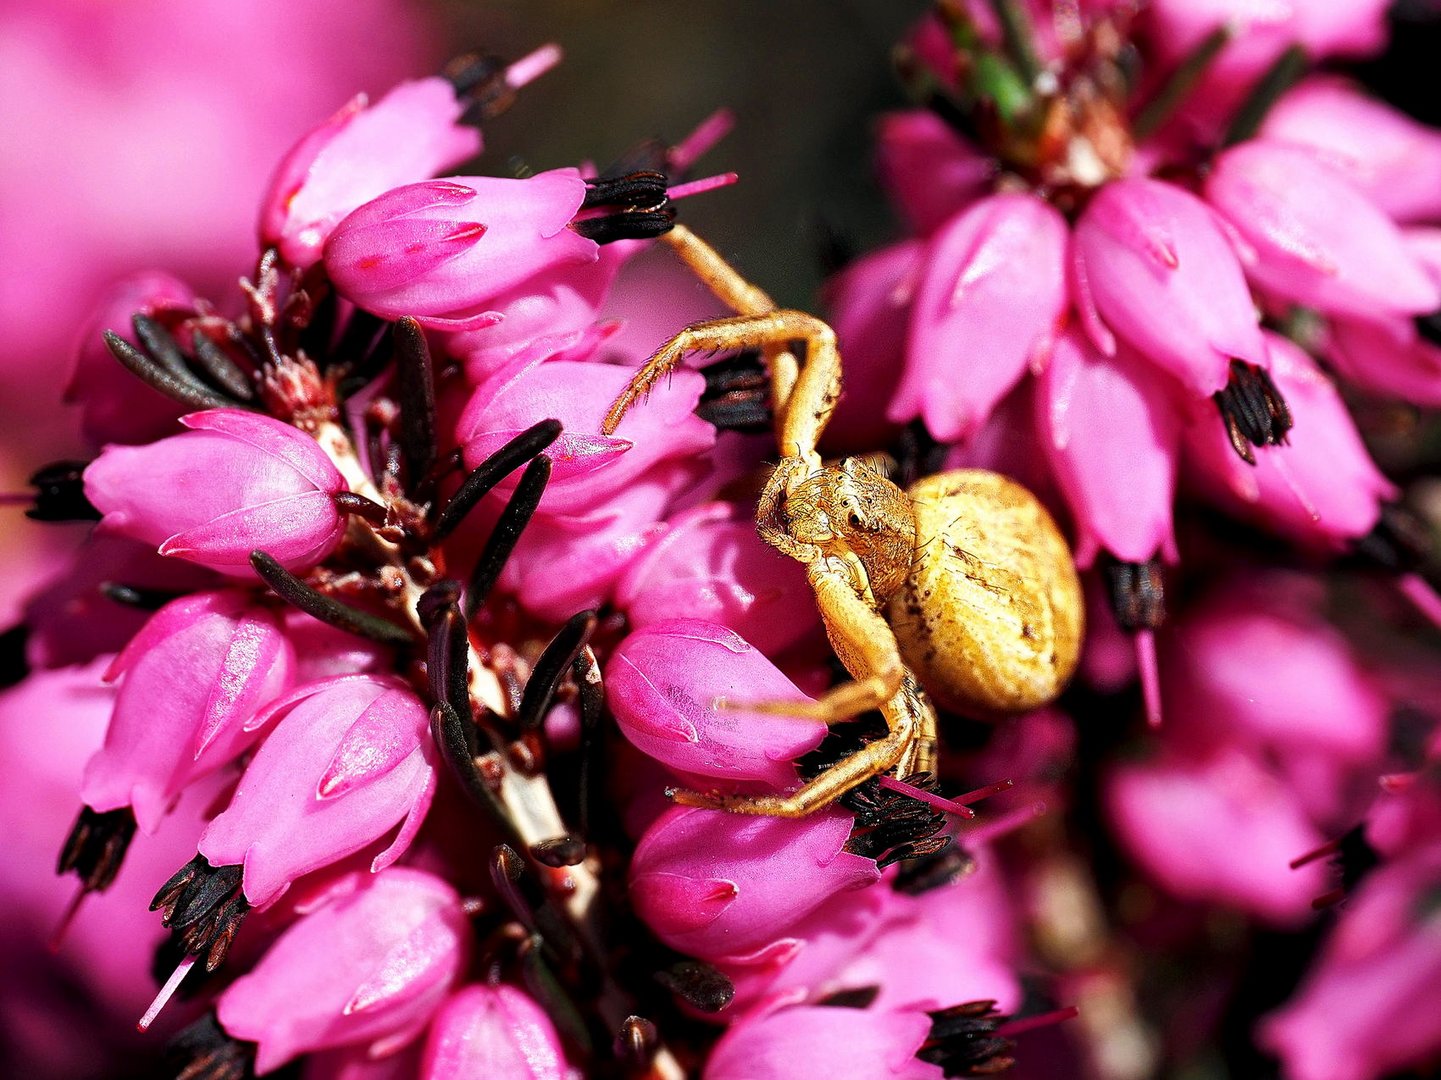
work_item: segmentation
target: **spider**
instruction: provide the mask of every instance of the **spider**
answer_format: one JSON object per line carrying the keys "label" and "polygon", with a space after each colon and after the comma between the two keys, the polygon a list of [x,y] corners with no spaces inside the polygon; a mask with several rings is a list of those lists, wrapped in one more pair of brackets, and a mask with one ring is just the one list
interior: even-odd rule
{"label": "spider", "polygon": [[[760,537],[805,566],[832,648],[852,679],[811,703],[745,703],[745,710],[814,717],[830,724],[879,708],[889,731],[788,794],[733,794],[672,790],[675,803],[753,814],[798,817],[822,808],[871,777],[892,771],[901,776],[934,772],[937,718],[928,696],[947,708],[974,715],[1010,714],[1044,705],[1058,694],[1076,667],[1082,634],[1083,601],[1070,550],[1047,511],[1029,491],[1002,475],[980,470],[954,470],[926,477],[903,491],[864,458],[824,463],[816,446],[841,393],[841,362],[833,329],[813,315],[779,308],[688,229],[678,225],[663,239],[735,315],[686,327],[653,355],[610,409],[602,429],[611,434],[623,416],[690,353],[760,348],[770,372],[780,459],[763,488],[755,516]],[[803,344],[803,364],[792,345]]]}

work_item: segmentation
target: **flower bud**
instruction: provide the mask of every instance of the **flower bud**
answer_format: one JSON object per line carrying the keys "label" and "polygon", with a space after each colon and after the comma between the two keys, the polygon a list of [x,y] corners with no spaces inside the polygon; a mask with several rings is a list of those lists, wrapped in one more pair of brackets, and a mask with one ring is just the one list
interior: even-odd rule
{"label": "flower bud", "polygon": [[374,843],[399,825],[399,833],[371,864],[372,873],[392,864],[409,847],[428,809],[436,784],[435,757],[426,708],[398,679],[373,675],[353,675],[310,684],[281,699],[245,725],[252,730],[279,720],[248,766],[229,807],[213,820],[197,847],[212,867],[244,864],[243,891],[251,906],[261,907],[280,895],[293,880]]}
{"label": "flower bud", "polygon": [[945,1074],[941,1066],[922,1061],[915,1056],[931,1033],[931,1018],[920,1009],[888,1011],[820,1006],[797,1006],[748,1017],[732,1026],[716,1045],[706,1063],[703,1080],[780,1080],[798,1075],[798,1071],[835,1080],[942,1080]]}
{"label": "flower bud", "polygon": [[1058,324],[1068,308],[1065,264],[1069,228],[1059,212],[1030,195],[1001,194],[978,201],[941,227],[931,242],[912,310],[905,374],[886,416],[900,423],[921,415],[933,437],[946,442],[963,440],[975,431],[1030,365],[1039,368],[1049,354]]}
{"label": "flower bud", "polygon": [[276,940],[253,970],[225,989],[216,1006],[220,1023],[232,1037],[257,1043],[255,1070],[262,1075],[311,1050],[365,1043],[377,1058],[418,1036],[464,967],[469,941],[468,921],[456,892],[440,878],[418,870],[394,869],[363,882],[357,889],[301,918]]}
{"label": "flower bud", "polygon": [[275,613],[253,604],[241,591],[196,593],[168,603],[155,614],[105,672],[107,681],[123,677],[104,745],[87,764],[80,797],[99,813],[130,806],[142,831],[152,834],[186,786],[234,760],[260,737],[260,727],[247,724],[258,710],[291,687],[296,657]]}
{"label": "flower bud", "polygon": [[759,781],[778,791],[799,782],[793,760],[818,746],[826,731],[824,723],[795,717],[758,714],[725,707],[750,701],[810,701],[768,659],[738,635],[720,625],[700,620],[671,619],[638,629],[621,642],[606,666],[605,683],[608,702],[624,735],[641,750],[677,771],[734,782]]}
{"label": "flower bud", "polygon": [[732,629],[761,652],[774,655],[811,634],[819,625],[814,598],[802,567],[792,559],[781,557],[758,538],[748,510],[729,503],[709,503],[672,516],[665,534],[630,565],[617,588],[616,603],[638,630],[671,619],[696,618]]}
{"label": "flower bud", "polygon": [[305,269],[320,259],[325,242],[338,222],[357,207],[400,185],[424,180],[458,165],[481,152],[481,132],[458,122],[465,107],[446,78],[434,77],[400,83],[372,106],[362,93],[305,136],[281,159],[261,204],[260,237],[262,245],[277,247],[286,263]]}
{"label": "flower bud", "polygon": [[1288,300],[1331,314],[1370,316],[1423,314],[1441,308],[1441,294],[1408,250],[1397,226],[1339,173],[1322,163],[1310,149],[1255,139],[1220,154],[1205,184],[1205,195],[1255,253],[1248,270],[1259,284]]}
{"label": "flower bud", "polygon": [[398,187],[361,206],[340,222],[325,245],[325,267],[339,292],[365,310],[391,320],[409,315],[427,327],[457,331],[470,330],[498,321],[490,301],[535,275],[598,260],[599,245],[567,228],[586,197],[587,187],[576,168],[556,169],[523,179],[484,177],[455,177]]}
{"label": "flower bud", "polygon": [[939,116],[927,109],[884,114],[877,125],[877,169],[881,183],[915,235],[929,237],[966,205],[985,194],[996,173],[996,162],[962,137]]}
{"label": "flower bud", "polygon": [[775,944],[793,924],[833,894],[874,884],[881,877],[874,861],[844,851],[854,823],[852,815],[833,808],[800,818],[746,817],[713,810],[677,807],[662,815],[643,836],[630,866],[630,893],[637,912],[662,941],[676,949],[707,960],[749,956]]}
{"label": "flower bud", "polygon": [[1251,296],[1236,255],[1211,210],[1197,198],[1173,184],[1139,178],[1116,181],[1101,188],[1077,221],[1073,239],[1073,289],[1082,325],[1102,354],[1115,355],[1118,335],[1145,357],[1180,380],[1192,394],[1205,398],[1226,386],[1232,359],[1265,366],[1266,354]]}
{"label": "flower bud", "polygon": [[565,1080],[570,1075],[555,1027],[546,1013],[528,995],[515,987],[502,984],[467,986],[451,994],[432,1021],[418,1078],[422,1080],[489,1080],[502,1077],[517,1080]]}
{"label": "flower bud", "polygon": [[160,554],[177,556],[226,573],[251,574],[249,556],[254,549],[265,549],[291,571],[309,568],[329,554],[343,535],[345,522],[332,497],[346,488],[344,479],[314,439],[282,421],[243,410],[217,409],[186,415],[181,422],[192,431],[139,447],[110,446],[84,472],[85,495],[104,516],[102,527],[158,546]]}

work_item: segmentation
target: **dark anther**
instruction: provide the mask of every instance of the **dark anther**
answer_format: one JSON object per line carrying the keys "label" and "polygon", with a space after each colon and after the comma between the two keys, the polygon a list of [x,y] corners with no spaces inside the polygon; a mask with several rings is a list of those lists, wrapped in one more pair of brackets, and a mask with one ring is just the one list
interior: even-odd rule
{"label": "dark anther", "polygon": [[193,350],[196,363],[210,378],[214,384],[239,401],[249,402],[255,399],[255,391],[252,379],[230,356],[225,350],[200,329],[195,329],[193,336]]}
{"label": "dark anther", "polygon": [[162,911],[162,925],[173,930],[177,941],[186,954],[203,958],[206,971],[214,971],[221,964],[250,907],[241,889],[242,868],[237,865],[214,867],[198,854],[162,886],[151,901],[150,909]]}
{"label": "dark anther", "polygon": [[59,856],[56,873],[63,874],[74,870],[86,891],[97,892],[105,890],[113,881],[121,866],[128,847],[136,831],[137,825],[133,812],[128,807],[102,812],[83,806]]}
{"label": "dark anther", "polygon": [[714,1014],[723,1010],[734,997],[734,985],[726,975],[711,965],[695,960],[684,960],[655,975],[656,981],[692,1007],[702,1012]]}
{"label": "dark anther", "polygon": [[522,533],[539,504],[551,473],[551,461],[547,456],[541,456],[532,461],[527,467],[491,532],[474,567],[466,590],[465,611],[469,617],[484,604]]}
{"label": "dark anther", "polygon": [[417,611],[429,636],[427,668],[432,696],[445,702],[463,719],[472,715],[469,694],[469,657],[467,625],[458,605],[460,586],[458,582],[447,580],[437,583],[424,593],[417,604]]}
{"label": "dark anther", "polygon": [[584,841],[571,836],[562,836],[538,842],[530,846],[530,853],[535,860],[546,867],[557,868],[578,865],[584,861],[587,849]]}
{"label": "dark anther", "polygon": [[1262,368],[1233,359],[1230,365],[1230,376],[1226,386],[1213,396],[1225,424],[1229,439],[1235,452],[1249,464],[1255,464],[1254,447],[1282,445],[1293,423],[1290,411],[1270,375]]}
{"label": "dark anther", "polygon": [[339,299],[333,289],[325,289],[318,302],[314,302],[297,338],[297,350],[316,362],[323,369],[328,367],[333,358],[330,347],[336,329],[339,312]]}
{"label": "dark anther", "polygon": [[643,1073],[648,1070],[659,1047],[659,1035],[655,1024],[644,1017],[633,1015],[623,1021],[615,1038],[613,1050],[616,1058],[631,1073]]}
{"label": "dark anther", "polygon": [[1418,334],[1425,340],[1431,344],[1441,346],[1441,310],[1425,315],[1416,317],[1414,321]]}
{"label": "dark anther", "polygon": [[590,210],[604,208],[609,212],[576,221],[570,226],[579,234],[602,244],[624,239],[650,239],[669,231],[674,222],[675,212],[668,198],[666,178],[663,173],[646,170],[618,176],[602,177],[587,181],[587,193],[581,209]]}
{"label": "dark anther", "polygon": [[1352,554],[1363,563],[1397,573],[1413,573],[1421,569],[1431,557],[1435,540],[1430,529],[1422,519],[1400,504],[1392,502],[1382,504],[1379,518],[1369,533],[1353,542]]}
{"label": "dark anther", "polygon": [[107,581],[100,584],[99,589],[102,594],[115,603],[147,611],[154,611],[183,594],[161,589],[154,589]]}
{"label": "dark anther", "polygon": [[1166,614],[1163,570],[1158,560],[1153,559],[1143,563],[1121,562],[1109,558],[1102,564],[1110,604],[1120,627],[1129,632],[1145,629],[1157,629],[1164,623]]}
{"label": "dark anther", "polygon": [[332,496],[332,502],[341,512],[360,517],[372,525],[379,527],[386,525],[388,512],[385,506],[357,493],[345,491]]}
{"label": "dark anther", "polygon": [[582,955],[581,946],[570,925],[547,900],[535,874],[526,872],[525,860],[508,844],[499,844],[492,851],[490,870],[491,881],[515,917],[531,934],[550,959],[567,966],[574,964]]}
{"label": "dark anther", "polygon": [[83,484],[83,474],[88,462],[64,460],[46,465],[30,476],[28,483],[35,489],[34,504],[25,510],[26,517],[45,522],[92,521],[101,519],[101,515],[85,496]]}
{"label": "dark anther", "polygon": [[520,949],[521,973],[525,987],[555,1023],[564,1040],[577,1047],[583,1056],[591,1056],[595,1042],[580,1010],[565,983],[559,978],[549,960],[548,943],[533,935]]}
{"label": "dark anther", "polygon": [[639,171],[624,175],[595,178],[586,181],[587,192],[581,208],[588,209],[603,207],[657,209],[667,201],[667,177],[660,171]]}
{"label": "dark anther", "polygon": [[108,329],[102,334],[108,349],[127,369],[158,391],[187,406],[200,409],[236,406],[235,402],[205,387],[194,379],[183,379],[167,369],[143,351]]}
{"label": "dark anther", "polygon": [[476,729],[472,721],[462,718],[453,707],[443,700],[431,707],[430,718],[431,734],[450,773],[476,806],[486,811],[501,830],[507,841],[514,848],[524,847],[525,843],[507,809],[476,764],[474,740]]}
{"label": "dark anther", "polygon": [[[940,854],[950,845],[951,837],[941,832],[946,822],[945,815],[908,795],[882,787],[874,778],[853,789],[841,798],[841,804],[856,814],[856,821],[850,838],[845,846],[845,851],[875,860],[881,869],[898,861]],[[928,775],[916,775],[905,778],[906,783],[932,791],[936,782]]]}
{"label": "dark anther", "polygon": [[641,239],[653,239],[670,231],[675,221],[675,208],[668,204],[662,208],[645,210],[626,210],[573,222],[571,227],[575,232],[602,245],[624,240]]}
{"label": "dark anther", "polygon": [[410,631],[383,618],[356,609],[318,592],[285,570],[278,561],[264,551],[253,551],[250,558],[251,564],[258,574],[281,598],[323,622],[391,646],[413,645],[415,640]]}
{"label": "dark anther", "polygon": [[166,1057],[178,1071],[176,1080],[253,1080],[256,1044],[233,1039],[220,1025],[214,1012],[209,1012],[174,1036],[166,1048]]}
{"label": "dark anther", "polygon": [[981,1077],[995,1075],[1010,1068],[1015,1062],[1010,1055],[1015,1043],[996,1034],[997,1029],[1010,1018],[996,1011],[994,1000],[969,1002],[931,1013],[932,1023],[931,1032],[915,1056],[921,1060],[941,1066],[947,1077]]}
{"label": "dark anther", "polygon": [[195,382],[195,377],[189,369],[187,361],[173,335],[153,319],[141,313],[132,316],[132,325],[137,338],[143,348],[163,367],[180,378]]}
{"label": "dark anther", "polygon": [[560,682],[594,632],[597,620],[595,611],[585,611],[572,616],[550,642],[537,660],[526,685],[518,720],[522,730],[531,731],[539,729]]}
{"label": "dark anther", "polygon": [[400,441],[406,466],[407,489],[411,490],[429,475],[437,455],[437,439],[433,364],[424,331],[416,320],[407,316],[397,321],[393,329],[401,426]]}
{"label": "dark anther", "polygon": [[903,862],[892,882],[893,890],[904,894],[915,896],[949,884],[973,872],[976,867],[975,857],[959,844],[954,842],[942,851]]}
{"label": "dark anther", "polygon": [[577,686],[580,717],[580,771],[578,789],[579,818],[582,835],[594,839],[594,828],[604,803],[601,779],[603,772],[603,731],[604,689],[599,666],[592,648],[585,646],[572,664],[572,676]]}
{"label": "dark anther", "polygon": [[369,383],[385,366],[391,358],[391,324],[368,312],[356,310],[349,318],[331,354],[335,363],[341,365],[342,376],[337,384],[337,393],[342,399],[347,398]]}
{"label": "dark anther", "polygon": [[1349,830],[1340,837],[1331,863],[1340,877],[1341,887],[1349,894],[1380,862],[1379,854],[1366,838],[1366,827],[1364,821]]}
{"label": "dark anther", "polygon": [[707,381],[695,414],[722,430],[732,430],[750,433],[770,432],[773,424],[770,380],[758,353],[746,352],[708,366],[702,373]]}
{"label": "dark anther", "polygon": [[525,876],[525,863],[519,854],[507,844],[501,844],[492,849],[490,864],[491,881],[517,920],[534,934],[536,930],[535,907],[521,886]]}
{"label": "dark anther", "polygon": [[831,1007],[861,1009],[867,1008],[879,997],[880,985],[871,985],[840,990],[819,999],[816,1004],[820,1006]]}
{"label": "dark anther", "polygon": [[522,432],[490,455],[468,474],[460,487],[441,511],[432,533],[432,539],[437,542],[444,539],[464,518],[480,499],[517,468],[538,456],[560,436],[562,429],[560,421],[547,418]]}
{"label": "dark anther", "polygon": [[31,673],[26,651],[30,635],[30,629],[22,623],[0,632],[0,689],[6,689],[19,683]]}

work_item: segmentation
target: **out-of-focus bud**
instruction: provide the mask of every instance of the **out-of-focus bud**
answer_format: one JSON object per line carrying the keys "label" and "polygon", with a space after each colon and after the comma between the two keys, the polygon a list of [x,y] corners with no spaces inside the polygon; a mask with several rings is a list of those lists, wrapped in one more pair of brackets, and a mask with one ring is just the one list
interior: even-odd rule
{"label": "out-of-focus bud", "polygon": [[1205,184],[1205,195],[1249,247],[1248,270],[1257,282],[1279,296],[1328,314],[1360,316],[1417,315],[1441,308],[1441,293],[1409,252],[1398,227],[1341,174],[1320,162],[1310,149],[1264,140],[1251,140],[1220,154]]}
{"label": "out-of-focus bud", "polygon": [[986,193],[995,177],[997,167],[994,159],[958,135],[944,120],[928,109],[885,114],[877,125],[877,170],[882,184],[914,233],[927,238],[970,202]]}
{"label": "out-of-focus bud", "polygon": [[1267,360],[1256,314],[1240,263],[1212,211],[1202,201],[1171,183],[1137,178],[1117,181],[1101,188],[1078,220],[1073,239],[1073,291],[1081,321],[1096,347],[1105,355],[1114,355],[1118,335],[1145,357],[1180,380],[1192,394],[1206,398],[1227,385],[1232,359],[1263,366]]}
{"label": "out-of-focus bud", "polygon": [[670,619],[693,618],[717,623],[734,631],[763,653],[774,656],[819,628],[815,602],[803,569],[795,560],[781,557],[759,539],[748,511],[732,503],[709,503],[680,513],[669,519],[667,533],[631,564],[617,587],[616,602],[636,630]]}
{"label": "out-of-focus bud", "polygon": [[426,1042],[418,1080],[489,1080],[503,1077],[518,1080],[565,1080],[570,1075],[556,1030],[548,1015],[523,991],[505,984],[491,986],[471,985],[454,992],[434,1017]]}
{"label": "out-of-focus bud", "polygon": [[678,772],[736,782],[760,782],[778,791],[799,782],[793,760],[819,745],[826,732],[824,723],[800,718],[749,713],[733,706],[750,701],[810,701],[765,656],[724,626],[700,620],[672,618],[637,630],[622,641],[607,663],[605,680],[608,702],[624,735],[637,747]]}
{"label": "out-of-focus bud", "polygon": [[813,1006],[796,1006],[750,1017],[732,1026],[716,1045],[706,1063],[703,1080],[782,1080],[801,1071],[833,1080],[942,1080],[945,1074],[941,1067],[914,1057],[931,1033],[931,1018],[920,1009],[890,1011]]}
{"label": "out-of-focus bud", "polygon": [[630,893],[637,912],[662,940],[673,947],[706,960],[750,956],[775,945],[797,921],[834,894],[876,883],[881,875],[874,861],[844,851],[854,823],[852,815],[832,808],[803,818],[744,817],[719,811],[678,807],[669,811],[651,826],[637,848],[630,870]]}
{"label": "out-of-focus bud", "polygon": [[157,612],[109,667],[107,681],[123,677],[105,742],[86,767],[81,797],[93,810],[103,812],[130,806],[142,831],[152,834],[186,786],[232,761],[260,737],[260,727],[247,724],[255,712],[290,688],[296,658],[276,613],[253,604],[245,593],[225,591],[193,594],[171,602]]}
{"label": "out-of-focus bud", "polygon": [[1076,561],[1084,569],[1103,549],[1122,561],[1143,563],[1159,554],[1170,562],[1176,559],[1172,514],[1181,437],[1181,415],[1163,376],[1122,346],[1113,358],[1100,355],[1076,330],[1062,335],[1036,387],[1037,425],[1045,435],[1043,445],[1077,524]]}
{"label": "out-of-focus bud", "polygon": [[220,1024],[231,1037],[257,1043],[255,1070],[262,1075],[311,1050],[366,1043],[375,1058],[398,1048],[418,1036],[463,969],[469,944],[468,921],[456,892],[442,880],[422,871],[396,868],[363,882],[357,889],[301,918],[276,940],[253,970],[225,989],[216,1006]]}
{"label": "out-of-focus bud", "polygon": [[180,421],[192,431],[140,447],[109,446],[84,472],[86,498],[104,515],[102,527],[158,546],[161,554],[181,557],[222,572],[251,575],[250,553],[263,548],[291,571],[309,568],[329,554],[343,535],[345,522],[332,497],[347,488],[343,477],[312,437],[281,421],[244,410],[216,409],[187,415]]}
{"label": "out-of-focus bud", "polygon": [[195,298],[188,286],[168,274],[148,270],[120,280],[104,295],[92,318],[85,323],[77,344],[63,400],[81,407],[81,430],[87,441],[95,445],[144,443],[173,431],[184,407],[152,388],[120,364],[104,343],[103,332],[111,329],[135,345],[131,320],[136,313],[171,325],[193,314]]}
{"label": "out-of-focus bud", "polygon": [[324,244],[338,222],[357,207],[398,186],[427,179],[455,167],[481,151],[481,132],[458,122],[466,106],[447,79],[435,77],[401,83],[372,105],[362,93],[299,141],[281,161],[261,202],[260,243],[278,248],[283,258],[293,266],[305,269],[320,259]]}
{"label": "out-of-focus bud", "polygon": [[1065,263],[1069,229],[1063,215],[1039,199],[1023,194],[1001,194],[978,201],[942,227],[930,243],[911,315],[905,374],[886,415],[899,423],[921,415],[934,438],[947,442],[963,440],[975,431],[1030,366],[1038,368],[1048,356],[1059,322],[1068,308]]}
{"label": "out-of-focus bud", "polygon": [[248,903],[258,908],[276,898],[297,878],[370,845],[401,826],[392,843],[372,861],[372,873],[392,864],[409,847],[428,809],[436,786],[435,755],[425,706],[396,678],[357,674],[315,683],[289,694],[253,719],[246,727],[259,728],[280,718],[248,766],[229,807],[213,820],[197,847],[212,867],[244,865],[243,890]]}
{"label": "out-of-focus bud", "polygon": [[599,245],[568,228],[586,197],[587,187],[578,170],[566,167],[522,179],[487,177],[453,177],[399,187],[359,207],[338,224],[325,245],[325,266],[338,291],[363,309],[391,320],[408,315],[427,327],[456,331],[472,330],[499,320],[491,301],[536,274],[597,261]]}

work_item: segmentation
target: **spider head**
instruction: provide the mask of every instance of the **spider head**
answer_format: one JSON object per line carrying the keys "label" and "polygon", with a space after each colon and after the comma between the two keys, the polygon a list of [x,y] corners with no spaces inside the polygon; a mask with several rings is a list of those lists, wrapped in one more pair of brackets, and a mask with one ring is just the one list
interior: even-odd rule
{"label": "spider head", "polygon": [[837,465],[821,467],[789,492],[780,510],[785,530],[793,540],[818,547],[828,555],[855,554],[864,565],[872,592],[878,599],[887,597],[901,585],[910,569],[916,541],[916,527],[910,501],[906,494],[865,460],[850,457]]}

